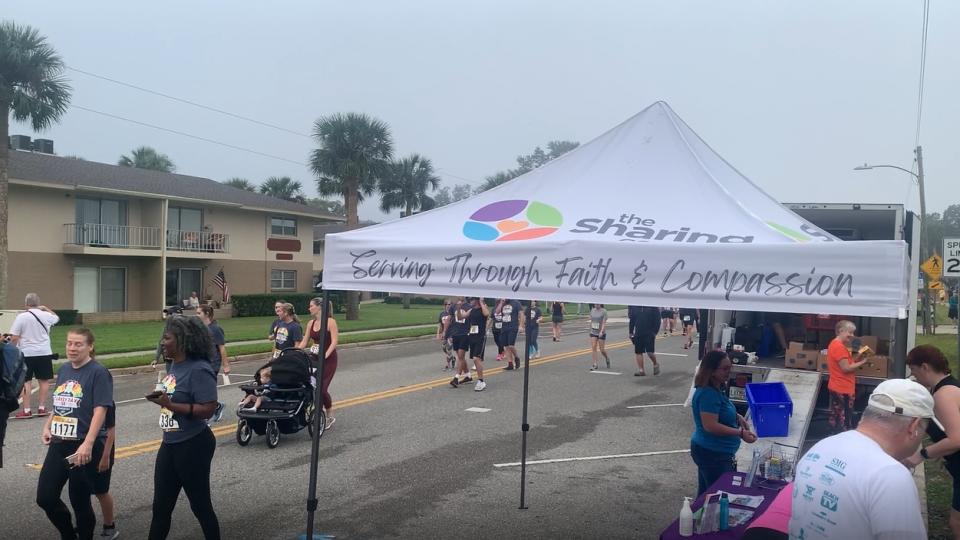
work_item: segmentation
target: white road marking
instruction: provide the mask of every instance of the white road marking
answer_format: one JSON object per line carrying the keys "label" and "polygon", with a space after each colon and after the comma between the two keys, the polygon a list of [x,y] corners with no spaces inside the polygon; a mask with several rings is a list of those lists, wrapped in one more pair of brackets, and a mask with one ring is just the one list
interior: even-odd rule
{"label": "white road marking", "polygon": [[683,406],[683,403],[671,403],[669,404],[653,404],[645,405],[629,406],[626,408],[631,409],[653,408],[662,407],[674,407]]}
{"label": "white road marking", "polygon": [[490,411],[491,409],[487,408],[477,407],[472,407],[465,409],[466,412],[485,413]]}
{"label": "white road marking", "polygon": [[[676,450],[660,451],[608,455],[564,458],[526,461],[526,465],[541,464],[560,463],[582,461],[587,461],[624,458],[641,457],[676,454],[685,453],[689,453],[689,449]],[[520,462],[493,464],[495,468],[511,467],[520,466]]]}
{"label": "white road marking", "polygon": [[659,356],[671,356],[684,357],[688,357],[689,355],[688,354],[668,353],[656,352],[655,354]]}
{"label": "white road marking", "polygon": [[622,373],[618,372],[603,371],[595,370],[590,372],[594,374],[615,375],[622,375]]}

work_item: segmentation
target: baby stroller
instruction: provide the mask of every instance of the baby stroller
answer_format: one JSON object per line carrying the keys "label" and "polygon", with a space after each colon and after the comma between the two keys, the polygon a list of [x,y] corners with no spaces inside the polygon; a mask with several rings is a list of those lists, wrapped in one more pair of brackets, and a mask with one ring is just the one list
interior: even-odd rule
{"label": "baby stroller", "polygon": [[[260,368],[255,376],[256,384],[240,386],[242,390],[251,393],[267,391],[270,398],[264,400],[260,408],[255,411],[238,408],[237,413],[238,421],[236,435],[237,443],[245,447],[251,440],[254,432],[258,435],[266,435],[267,445],[271,448],[278,446],[281,433],[288,434],[297,433],[306,426],[312,438],[314,427],[314,390],[311,380],[312,365],[309,352],[293,348],[283,350],[277,358]],[[269,387],[261,385],[260,371],[269,366],[272,373]],[[321,436],[325,426],[325,415],[322,409],[319,411]]]}

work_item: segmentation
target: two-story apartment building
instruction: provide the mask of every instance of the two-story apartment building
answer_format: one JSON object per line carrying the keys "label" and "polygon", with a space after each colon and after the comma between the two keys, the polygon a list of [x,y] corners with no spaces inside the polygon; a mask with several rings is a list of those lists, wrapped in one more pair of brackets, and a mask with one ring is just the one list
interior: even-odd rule
{"label": "two-story apartment building", "polygon": [[220,300],[220,291],[211,280],[223,269],[232,294],[308,292],[313,291],[313,229],[316,224],[342,221],[342,217],[329,215],[314,208],[231,187],[206,178],[123,167],[39,153],[11,151],[9,167],[9,257],[7,309],[21,308],[24,295],[32,290],[40,293],[42,301],[51,308],[76,309],[82,313],[128,312],[130,319],[156,317],[164,306],[177,304],[193,292]]}

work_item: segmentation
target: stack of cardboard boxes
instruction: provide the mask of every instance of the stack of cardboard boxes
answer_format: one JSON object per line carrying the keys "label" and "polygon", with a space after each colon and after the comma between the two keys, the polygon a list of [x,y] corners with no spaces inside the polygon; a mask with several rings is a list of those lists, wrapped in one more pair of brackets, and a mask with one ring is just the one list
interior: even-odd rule
{"label": "stack of cardboard boxes", "polygon": [[[828,371],[826,348],[820,348],[819,344],[791,341],[785,354],[785,367],[789,368],[820,371],[824,372]],[[889,351],[889,340],[883,340],[873,336],[859,336],[862,347],[868,347],[870,351],[865,351],[863,358],[868,361],[858,369],[857,376],[887,378],[891,361],[887,355]]]}

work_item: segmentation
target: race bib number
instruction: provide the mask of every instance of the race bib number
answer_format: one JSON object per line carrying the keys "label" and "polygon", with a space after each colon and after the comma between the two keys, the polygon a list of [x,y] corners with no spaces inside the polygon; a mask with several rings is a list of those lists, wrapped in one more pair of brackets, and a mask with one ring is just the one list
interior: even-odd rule
{"label": "race bib number", "polygon": [[683,319],[684,322],[689,322],[691,321],[691,317],[688,315],[689,316],[684,316]]}
{"label": "race bib number", "polygon": [[600,328],[600,323],[596,322],[592,322],[591,325],[591,329],[594,330],[599,330]]}
{"label": "race bib number", "polygon": [[494,327],[497,329],[501,329],[502,327],[502,322],[495,322]]}
{"label": "race bib number", "polygon": [[78,438],[77,434],[78,422],[78,418],[59,416],[53,416],[50,430],[53,436],[63,439],[75,440]]}
{"label": "race bib number", "polygon": [[469,329],[469,334],[477,334],[479,333],[479,329],[478,325],[471,325]]}
{"label": "race bib number", "polygon": [[281,352],[280,348],[276,350],[274,350],[272,357],[274,359],[278,358]]}
{"label": "race bib number", "polygon": [[179,431],[180,428],[178,422],[173,417],[173,413],[169,409],[161,408],[159,420],[159,427],[165,432]]}
{"label": "race bib number", "polygon": [[455,322],[458,324],[463,324],[467,321],[466,320],[465,318],[460,318],[459,315],[455,317]]}
{"label": "race bib number", "polygon": [[512,322],[512,315],[504,314],[502,318],[502,320],[504,323],[508,323]]}
{"label": "race bib number", "polygon": [[313,354],[318,355],[319,353],[319,345],[317,344],[315,344],[310,347],[310,352]]}

